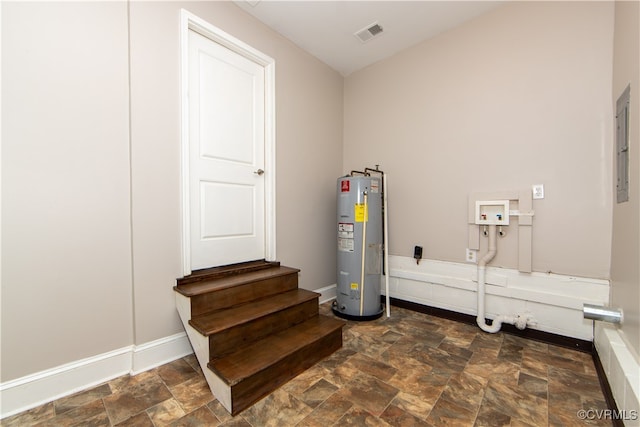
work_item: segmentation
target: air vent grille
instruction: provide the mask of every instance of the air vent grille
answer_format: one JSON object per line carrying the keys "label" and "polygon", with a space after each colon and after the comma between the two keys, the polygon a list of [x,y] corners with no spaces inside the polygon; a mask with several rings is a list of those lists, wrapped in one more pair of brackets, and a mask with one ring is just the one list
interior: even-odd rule
{"label": "air vent grille", "polygon": [[368,29],[369,32],[374,36],[375,36],[383,31],[383,28],[378,24],[376,24],[374,25]]}
{"label": "air vent grille", "polygon": [[380,36],[383,32],[383,27],[376,22],[375,22],[360,30],[355,33],[354,32],[354,36],[364,43],[374,38]]}

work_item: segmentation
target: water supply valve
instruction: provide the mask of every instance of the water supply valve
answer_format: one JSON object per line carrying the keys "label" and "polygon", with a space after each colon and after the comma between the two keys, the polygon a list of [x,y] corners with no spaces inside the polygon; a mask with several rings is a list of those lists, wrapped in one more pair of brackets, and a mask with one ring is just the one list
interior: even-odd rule
{"label": "water supply valve", "polygon": [[509,225],[509,200],[495,200],[493,201],[476,201],[475,212],[475,224],[480,225]]}

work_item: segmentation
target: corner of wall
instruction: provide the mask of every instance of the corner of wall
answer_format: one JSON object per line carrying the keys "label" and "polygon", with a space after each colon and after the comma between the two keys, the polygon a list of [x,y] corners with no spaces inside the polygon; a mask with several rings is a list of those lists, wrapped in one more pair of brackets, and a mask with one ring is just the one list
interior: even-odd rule
{"label": "corner of wall", "polygon": [[596,322],[594,342],[605,374],[609,383],[621,417],[627,426],[640,426],[640,358],[626,341],[624,335],[613,325]]}

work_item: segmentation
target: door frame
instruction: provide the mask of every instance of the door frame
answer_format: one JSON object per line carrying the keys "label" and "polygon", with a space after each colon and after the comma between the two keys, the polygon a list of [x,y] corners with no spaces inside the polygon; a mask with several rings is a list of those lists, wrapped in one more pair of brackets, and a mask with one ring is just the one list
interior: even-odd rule
{"label": "door frame", "polygon": [[191,274],[189,183],[189,119],[188,96],[189,72],[189,51],[188,32],[192,30],[205,37],[256,63],[265,69],[265,138],[264,142],[265,156],[265,207],[265,259],[269,261],[276,261],[276,188],[275,173],[276,169],[275,92],[275,60],[186,10],[181,8],[180,42],[181,58],[180,80],[181,124],[181,188],[182,256],[183,276]]}

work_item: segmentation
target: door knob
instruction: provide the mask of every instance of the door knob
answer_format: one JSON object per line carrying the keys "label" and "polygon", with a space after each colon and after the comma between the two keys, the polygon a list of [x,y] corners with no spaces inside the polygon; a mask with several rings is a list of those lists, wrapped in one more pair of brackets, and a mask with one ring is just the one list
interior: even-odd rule
{"label": "door knob", "polygon": [[264,170],[263,169],[259,169],[255,171],[254,170],[254,174],[256,174],[260,176],[264,174]]}

